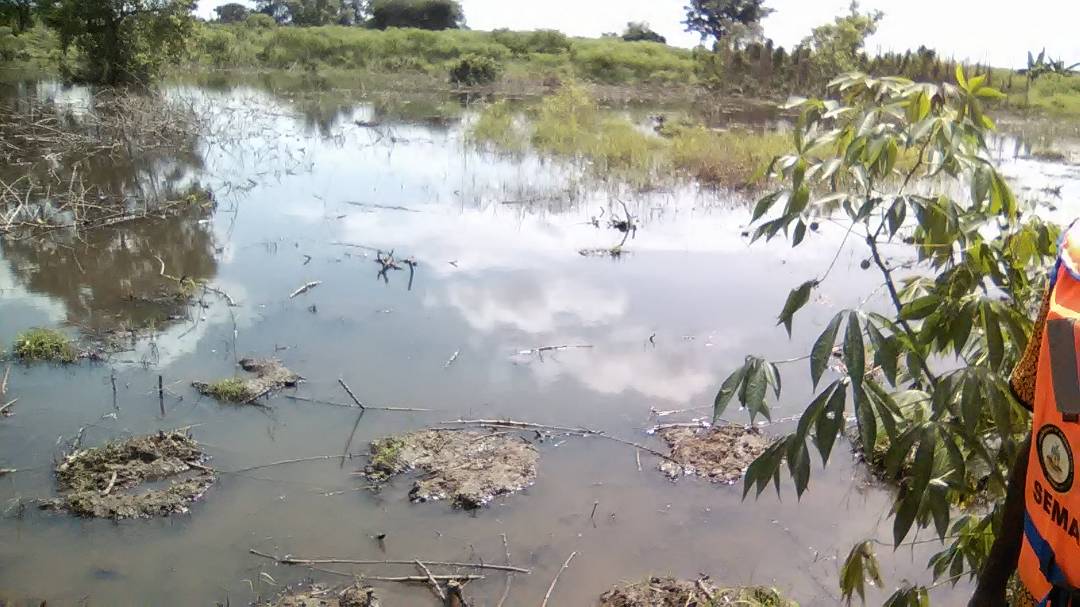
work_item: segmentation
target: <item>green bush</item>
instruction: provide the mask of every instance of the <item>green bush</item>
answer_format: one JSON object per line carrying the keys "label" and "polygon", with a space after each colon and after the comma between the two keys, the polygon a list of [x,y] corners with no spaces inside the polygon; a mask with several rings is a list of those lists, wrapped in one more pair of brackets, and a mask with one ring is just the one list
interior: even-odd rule
{"label": "green bush", "polygon": [[489,57],[476,54],[470,54],[461,58],[450,68],[450,81],[456,85],[472,86],[490,84],[497,79],[502,69],[501,65],[495,60]]}
{"label": "green bush", "polygon": [[460,4],[455,0],[374,0],[371,5],[371,26],[381,30],[392,28],[416,28],[429,30],[459,29],[464,21],[464,13]]}
{"label": "green bush", "polygon": [[264,13],[250,13],[244,22],[247,27],[258,29],[271,29],[277,27],[277,23],[271,16]]}

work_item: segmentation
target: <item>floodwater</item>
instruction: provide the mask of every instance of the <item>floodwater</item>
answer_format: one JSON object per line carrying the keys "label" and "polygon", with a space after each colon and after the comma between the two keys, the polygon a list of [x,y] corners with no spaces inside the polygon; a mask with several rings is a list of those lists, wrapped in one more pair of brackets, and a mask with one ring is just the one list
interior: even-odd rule
{"label": "floodwater", "polygon": [[[554,436],[542,443],[537,484],[475,512],[454,511],[445,503],[411,504],[407,478],[373,494],[357,476],[369,440],[460,418],[502,418],[596,429],[659,448],[645,430],[659,421],[651,411],[698,408],[660,421],[706,416],[718,384],[748,352],[779,360],[801,355],[837,308],[858,304],[876,285],[859,246],[844,249],[828,282],[797,320],[791,340],[774,320],[789,290],[829,266],[842,233],[828,222],[794,252],[781,243],[750,246],[743,234],[749,213],[739,196],[685,186],[646,194],[590,185],[577,168],[528,155],[509,158],[474,149],[465,139],[468,110],[437,118],[405,99],[394,112],[364,101],[328,104],[251,89],[181,87],[170,92],[195,104],[215,127],[188,162],[169,167],[215,190],[218,209],[103,229],[80,240],[0,241],[0,343],[31,326],[61,326],[73,333],[142,327],[142,336],[108,362],[66,367],[13,365],[8,392],[19,400],[13,417],[0,419],[0,467],[19,469],[0,481],[0,600],[49,605],[201,605],[250,603],[307,577],[335,584],[348,578],[273,564],[248,550],[300,557],[504,562],[503,533],[515,564],[533,571],[513,578],[508,605],[538,605],[567,556],[578,553],[552,592],[551,605],[588,606],[611,585],[653,574],[710,575],[722,585],[771,584],[808,606],[840,604],[837,571],[854,542],[877,538],[889,591],[906,579],[926,581],[925,563],[936,544],[891,551],[888,491],[874,487],[841,447],[827,471],[816,465],[810,491],[799,502],[789,490],[743,501],[740,489],[685,478],[673,484],[656,471],[653,457],[612,441]],[[54,495],[53,458],[83,429],[82,445],[189,425],[223,474],[187,516],[118,522],[78,519],[16,504]],[[428,412],[368,411],[356,424],[357,410],[273,397],[268,408],[226,406],[196,394],[189,382],[234,375],[238,357],[276,356],[307,380],[295,394],[346,403],[340,377],[368,404],[432,409]],[[1062,184],[1062,201],[1077,199],[1080,168],[1019,158],[1025,151],[1002,140],[1006,171],[1033,189]],[[164,310],[139,298],[163,286],[159,256],[170,274],[207,280],[238,302],[233,308],[211,292],[187,310]],[[810,391],[805,362],[786,366],[778,419],[798,414]],[[623,238],[605,222],[621,209],[623,200],[640,225],[621,258],[582,256],[580,249],[613,246]],[[385,605],[437,605],[427,587],[378,583]],[[486,571],[487,579],[466,586],[474,605],[495,605],[505,585],[502,573]],[[411,283],[408,269],[378,276],[376,249],[418,261]],[[374,575],[415,575],[412,567],[334,567]],[[935,604],[959,604],[967,587],[935,589]],[[62,96],[80,94],[44,84],[25,87],[23,93]],[[261,464],[326,455],[335,458],[229,473]],[[593,346],[538,355],[522,351],[557,345]],[[312,280],[322,284],[290,300],[289,294]],[[166,387],[163,416],[156,391],[159,374]],[[745,423],[746,413],[731,410],[726,417]],[[784,422],[764,431],[785,432]]]}

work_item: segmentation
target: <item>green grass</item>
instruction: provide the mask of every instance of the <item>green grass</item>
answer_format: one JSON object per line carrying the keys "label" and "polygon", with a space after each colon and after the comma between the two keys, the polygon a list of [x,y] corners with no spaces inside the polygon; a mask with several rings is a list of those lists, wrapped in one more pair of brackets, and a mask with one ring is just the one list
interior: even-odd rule
{"label": "green grass", "polygon": [[251,397],[247,384],[243,379],[237,378],[228,378],[211,383],[206,386],[204,390],[205,393],[221,401],[228,402],[243,402],[247,400]]}
{"label": "green grass", "polygon": [[18,334],[13,347],[13,352],[19,358],[25,361],[45,361],[65,363],[73,363],[77,358],[77,353],[71,340],[63,333],[57,330],[42,328],[33,328]]}
{"label": "green grass", "polygon": [[591,173],[598,178],[623,180],[637,187],[653,186],[675,178],[692,179],[704,185],[741,187],[755,183],[761,170],[774,157],[791,150],[789,137],[780,134],[733,131],[721,132],[677,122],[675,127],[663,129],[664,137],[631,120],[628,116],[602,108],[582,85],[569,83],[534,106],[519,111],[507,102],[497,102],[484,109],[470,130],[470,140],[485,147],[515,154],[529,148],[538,153],[575,160],[587,161]]}
{"label": "green grass", "polygon": [[489,58],[518,77],[528,74],[531,79],[562,78],[574,75],[593,81],[614,84],[634,82],[686,82],[693,79],[695,65],[691,51],[648,42],[626,42],[619,39],[593,39],[571,38],[554,31],[514,32],[503,30],[491,32],[464,30],[431,31],[415,29],[372,30],[347,26],[297,27],[257,27],[246,24],[201,24],[193,45],[193,60],[201,66],[225,68],[341,68],[379,72],[420,72],[447,77],[452,66],[465,57]]}

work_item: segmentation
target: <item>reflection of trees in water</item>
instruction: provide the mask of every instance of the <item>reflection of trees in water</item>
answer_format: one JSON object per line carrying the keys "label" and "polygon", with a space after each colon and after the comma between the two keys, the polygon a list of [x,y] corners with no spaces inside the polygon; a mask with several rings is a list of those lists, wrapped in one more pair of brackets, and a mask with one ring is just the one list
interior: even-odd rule
{"label": "reflection of trees in water", "polygon": [[161,265],[156,257],[164,261],[169,274],[200,280],[213,278],[217,271],[214,242],[208,219],[213,212],[209,207],[193,205],[165,219],[149,219],[91,232],[79,240],[39,239],[7,240],[0,242],[0,256],[7,261],[13,275],[30,291],[54,297],[65,303],[68,322],[90,329],[107,329],[123,327],[143,327],[166,320],[172,315],[182,313],[184,305],[164,296],[177,291],[177,284],[161,277]]}

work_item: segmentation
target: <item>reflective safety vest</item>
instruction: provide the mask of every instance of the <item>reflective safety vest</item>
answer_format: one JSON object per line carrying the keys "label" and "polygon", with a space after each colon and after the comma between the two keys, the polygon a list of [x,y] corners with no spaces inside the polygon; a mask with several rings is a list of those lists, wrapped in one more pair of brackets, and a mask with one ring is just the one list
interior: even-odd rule
{"label": "reflective safety vest", "polygon": [[[1025,358],[1034,366],[1034,387],[1026,398],[1017,391],[1022,400],[1027,400],[1033,411],[1032,446],[1029,456],[1025,491],[1026,511],[1023,542],[1018,569],[1020,579],[1039,607],[1080,607],[1080,537],[1080,482],[1077,478],[1076,466],[1080,451],[1080,222],[1067,229],[1062,239],[1059,256],[1051,275],[1048,305],[1044,306],[1045,322],[1039,322]],[[1014,373],[1013,386],[1017,390],[1017,379]]]}

